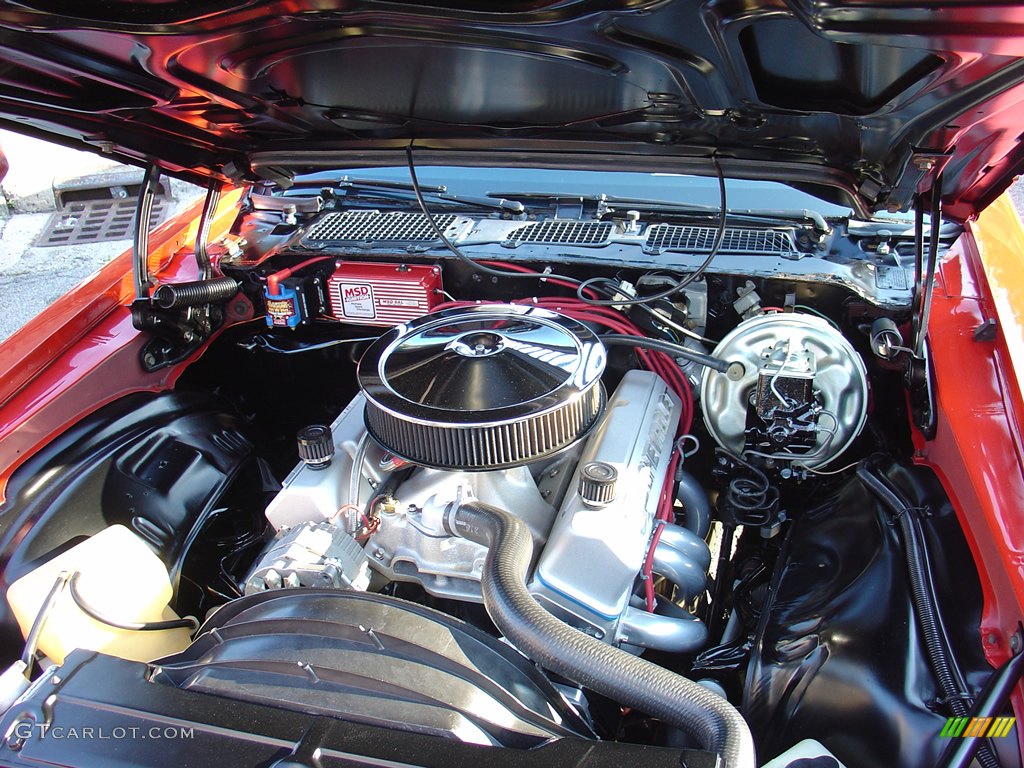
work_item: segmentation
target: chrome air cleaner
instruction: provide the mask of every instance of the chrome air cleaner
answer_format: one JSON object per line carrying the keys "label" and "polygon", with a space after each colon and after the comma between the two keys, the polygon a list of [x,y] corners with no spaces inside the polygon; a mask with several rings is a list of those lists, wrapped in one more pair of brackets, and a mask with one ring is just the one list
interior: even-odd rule
{"label": "chrome air cleaner", "polygon": [[488,470],[526,464],[567,447],[585,435],[600,417],[606,397],[601,382],[607,356],[597,335],[576,320],[536,307],[509,305],[482,305],[441,311],[393,328],[370,345],[358,365],[358,380],[366,398],[365,423],[370,435],[392,454],[420,465],[443,469]]}

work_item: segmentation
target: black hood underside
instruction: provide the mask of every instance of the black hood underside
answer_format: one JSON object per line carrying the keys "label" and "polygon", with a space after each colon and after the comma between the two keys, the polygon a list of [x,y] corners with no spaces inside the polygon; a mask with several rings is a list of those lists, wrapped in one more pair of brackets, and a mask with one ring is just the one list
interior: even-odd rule
{"label": "black hood underside", "polygon": [[865,209],[906,209],[941,169],[947,216],[963,221],[1006,188],[1022,164],[1024,4],[827,0],[460,0],[449,2],[306,0],[206,2],[26,0],[0,3],[0,119],[8,128],[98,150],[132,163],[155,163],[178,176],[239,181],[287,177],[292,168],[400,163],[403,149],[413,142],[430,162],[644,169],[706,173],[713,154],[728,174],[830,186]]}

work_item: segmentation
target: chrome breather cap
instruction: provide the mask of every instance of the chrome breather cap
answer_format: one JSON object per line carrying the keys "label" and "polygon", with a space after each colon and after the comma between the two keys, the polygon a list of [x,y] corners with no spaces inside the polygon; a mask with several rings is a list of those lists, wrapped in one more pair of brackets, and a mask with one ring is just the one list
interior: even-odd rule
{"label": "chrome breather cap", "polygon": [[425,466],[444,469],[487,470],[526,464],[564,449],[586,435],[603,412],[605,395],[601,382],[606,360],[605,348],[596,334],[580,322],[548,310],[518,305],[481,305],[440,311],[393,328],[374,342],[362,356],[356,373],[366,399],[365,424],[371,436],[387,450],[403,459]]}
{"label": "chrome breather cap", "polygon": [[298,453],[301,460],[307,465],[314,469],[322,469],[330,465],[335,449],[331,428],[326,425],[310,425],[299,430],[296,436]]}
{"label": "chrome breather cap", "polygon": [[586,505],[594,507],[601,507],[609,504],[614,500],[618,473],[614,466],[605,462],[596,461],[588,463],[582,467],[579,474],[578,493]]}

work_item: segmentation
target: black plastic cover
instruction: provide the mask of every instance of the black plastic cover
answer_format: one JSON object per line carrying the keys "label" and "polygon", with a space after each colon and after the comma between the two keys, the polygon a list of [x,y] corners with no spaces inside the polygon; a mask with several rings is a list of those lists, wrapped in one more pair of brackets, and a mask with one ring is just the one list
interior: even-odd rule
{"label": "black plastic cover", "polygon": [[0,766],[64,766],[68,768],[109,768],[114,765],[177,768],[192,766],[287,768],[351,768],[355,766],[422,766],[431,768],[615,768],[632,765],[647,768],[715,768],[718,759],[709,753],[566,737],[529,749],[498,748],[467,744],[450,739],[375,726],[239,700],[233,701],[147,681],[149,665],[83,651],[74,651],[55,676],[46,675],[24,700],[0,718],[0,733],[11,735],[0,742]]}
{"label": "black plastic cover", "polygon": [[[905,557],[897,527],[889,524],[888,515],[858,480],[852,480],[835,499],[794,519],[779,558],[768,601],[762,615],[744,691],[744,711],[759,747],[759,756],[766,761],[805,738],[817,738],[849,768],[884,766],[920,768],[935,766],[947,740],[939,736],[948,715],[925,655],[911,600]],[[971,556],[948,498],[929,470],[894,466],[888,473],[890,481],[919,510],[933,571],[940,612],[955,656],[973,693],[978,691],[991,671],[983,657],[979,632],[981,591]]]}
{"label": "black plastic cover", "polygon": [[387,596],[336,590],[303,589],[268,592],[235,600],[221,608],[205,626],[189,650],[163,661],[154,681],[215,695],[462,740],[469,743],[528,748],[562,736],[593,736],[591,730],[530,661],[508,646],[465,623],[428,608]]}
{"label": "black plastic cover", "polygon": [[[176,594],[182,580],[183,562],[229,488],[255,455],[247,424],[205,395],[139,393],[122,398],[79,421],[24,464],[12,477],[6,501],[0,505],[0,592],[41,563],[112,524],[124,525],[142,538],[168,567]],[[20,652],[23,640],[5,601],[0,600],[0,650],[9,656]]]}

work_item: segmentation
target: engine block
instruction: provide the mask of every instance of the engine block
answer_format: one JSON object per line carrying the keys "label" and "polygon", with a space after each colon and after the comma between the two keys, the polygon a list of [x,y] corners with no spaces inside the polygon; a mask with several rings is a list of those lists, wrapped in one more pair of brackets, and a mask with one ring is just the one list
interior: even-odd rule
{"label": "engine block", "polygon": [[[682,404],[665,380],[650,371],[628,370],[591,427],[557,415],[575,412],[577,400],[605,405],[603,382],[604,349],[590,332],[550,312],[498,307],[434,315],[386,334],[360,362],[362,391],[331,426],[335,449],[330,461],[296,468],[266,511],[283,548],[297,527],[337,528],[357,539],[378,578],[374,582],[411,582],[437,597],[482,603],[480,581],[488,551],[484,545],[451,534],[444,521],[447,511],[467,497],[509,511],[527,524],[532,536],[536,561],[528,589],[548,611],[570,624],[612,644],[680,651],[700,647],[707,635],[697,618],[655,615],[634,603],[652,540],[659,502],[673,450]],[[402,410],[407,399],[444,426],[426,443],[491,456],[468,437],[480,438],[481,423],[496,434],[517,431],[524,412],[543,420],[554,414],[557,429],[542,429],[545,441],[528,440],[520,459],[457,463],[408,460],[421,443],[382,447],[371,425],[383,406],[371,402],[370,391],[380,394],[383,381],[405,398],[390,418],[401,425],[416,418]],[[685,602],[703,593],[711,554],[702,538],[666,522],[650,555],[654,571],[675,587],[676,598]],[[333,562],[335,548],[328,553],[284,558],[268,550],[263,571],[252,573],[253,589],[275,586],[282,567],[293,583],[304,584],[304,573],[323,580],[324,563]],[[394,349],[404,350],[406,345],[411,359],[390,367]]]}

